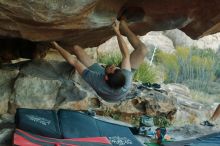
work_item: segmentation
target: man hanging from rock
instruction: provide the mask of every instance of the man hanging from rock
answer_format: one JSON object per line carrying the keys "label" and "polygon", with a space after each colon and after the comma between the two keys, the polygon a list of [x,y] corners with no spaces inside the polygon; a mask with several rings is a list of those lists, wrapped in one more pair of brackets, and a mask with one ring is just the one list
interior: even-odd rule
{"label": "man hanging from rock", "polygon": [[[134,72],[143,62],[146,55],[148,51],[148,47],[142,42],[139,39],[129,28],[127,24],[124,20],[118,21],[116,20],[112,26],[117,38],[120,50],[122,55],[122,59],[120,68],[115,66],[114,64],[108,65],[104,68],[97,63],[96,61],[89,57],[89,55],[84,51],[85,50],[76,44],[71,50],[75,56],[76,55],[77,59],[64,49],[55,42],[52,42],[53,47],[58,50],[61,55],[72,65],[73,65],[78,72],[82,77],[97,93],[100,97],[106,101],[111,102],[115,102],[124,99],[128,93],[131,87],[132,83],[132,77]],[[121,32],[127,37],[130,43],[134,47],[134,51],[130,54],[127,46],[125,42],[122,37]]]}

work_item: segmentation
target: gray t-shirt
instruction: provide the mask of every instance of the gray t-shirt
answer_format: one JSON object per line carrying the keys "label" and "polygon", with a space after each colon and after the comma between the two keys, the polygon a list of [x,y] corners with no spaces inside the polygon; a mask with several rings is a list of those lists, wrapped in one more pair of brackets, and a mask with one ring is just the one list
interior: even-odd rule
{"label": "gray t-shirt", "polygon": [[124,69],[122,69],[122,72],[125,76],[125,85],[122,87],[118,89],[114,89],[108,86],[108,85],[104,79],[105,73],[105,72],[104,68],[99,65],[100,64],[95,63],[87,69],[84,70],[82,74],[83,79],[97,92],[97,94],[105,100],[108,101],[112,101],[112,102],[121,100],[122,99],[126,96],[130,88],[131,88],[132,78],[133,73],[131,71]]}

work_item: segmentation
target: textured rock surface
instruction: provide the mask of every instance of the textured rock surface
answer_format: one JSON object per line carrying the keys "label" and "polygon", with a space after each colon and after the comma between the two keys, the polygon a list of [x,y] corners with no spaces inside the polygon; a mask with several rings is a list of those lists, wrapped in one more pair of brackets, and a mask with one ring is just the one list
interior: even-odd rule
{"label": "textured rock surface", "polygon": [[[211,35],[205,36],[197,40],[193,40],[183,32],[177,29],[173,29],[175,30],[168,30],[163,32],[163,34],[171,40],[172,40],[174,47],[182,46],[183,47],[195,47],[201,49],[213,49],[213,51],[218,52],[216,51],[220,50],[220,33],[218,33]],[[162,40],[158,40],[158,39],[156,40],[160,42]],[[157,37],[159,34],[158,33],[157,31]]]}
{"label": "textured rock surface", "polygon": [[[9,93],[3,97],[8,100],[2,100],[0,104],[4,104],[2,114],[8,111],[12,113],[16,111],[12,108],[20,107],[29,108],[52,109],[61,108],[79,110],[86,110],[90,108],[97,110],[97,111],[118,113],[126,115],[137,115],[146,114],[150,115],[165,114],[172,112],[175,114],[176,110],[176,99],[156,91],[143,91],[136,89],[136,85],[132,90],[131,99],[116,103],[108,103],[100,99],[96,94],[92,88],[75,73],[72,73],[72,68],[67,62],[35,60],[12,65],[7,67],[17,67],[15,71],[19,71],[19,74],[14,75],[16,79],[12,85],[8,87]],[[10,107],[5,107],[9,102],[10,97]],[[75,83],[74,87],[72,83]],[[4,72],[7,74],[7,71]]]}
{"label": "textured rock surface", "polygon": [[11,128],[12,129],[4,128],[6,129],[1,129],[0,132],[0,142],[1,146],[8,146],[12,145],[12,141],[13,133],[14,130]]}
{"label": "textured rock surface", "polygon": [[[152,31],[143,36],[140,36],[140,38],[144,43],[149,45],[150,47],[151,52],[149,53],[148,57],[150,60],[154,47],[164,52],[170,53],[174,53],[176,47],[189,47],[189,48],[193,47],[201,49],[211,49],[215,52],[216,52],[220,51],[220,33],[218,33],[211,35],[205,36],[196,40],[192,39],[179,29],[172,29],[174,30],[160,31]],[[118,46],[116,37],[113,37],[107,41],[99,46],[97,48],[98,52],[97,50],[98,55],[100,55],[104,53],[110,53],[114,52],[115,53],[119,53],[119,46]],[[125,37],[125,40],[128,46],[130,51],[134,50],[133,49],[133,48],[127,40]]]}
{"label": "textured rock surface", "polygon": [[[159,31],[158,32],[154,31],[152,31],[146,34],[147,35],[141,36],[139,37],[141,41],[149,47],[150,52],[154,52],[153,51],[155,47],[158,48],[163,51],[168,53],[172,53],[176,51],[175,50],[173,43],[171,39],[164,35],[163,36],[163,32]],[[112,53],[112,52],[116,53],[120,53],[120,50],[117,42],[117,38],[115,37],[113,37],[107,41],[99,46],[97,47],[97,51],[98,55],[109,53],[113,54]],[[124,37],[124,39],[131,53],[134,49],[128,41],[126,37]],[[150,58],[152,54],[150,53]]]}
{"label": "textured rock surface", "polygon": [[152,116],[160,115],[164,115],[168,117],[167,118],[172,120],[172,116],[175,114],[177,109],[176,98],[171,97],[157,91],[151,90],[141,90],[137,91],[139,89],[133,89],[137,92],[139,92],[142,94],[134,95],[133,94],[132,99],[128,99],[121,102],[113,103],[107,103],[101,100],[95,103],[99,103],[99,107],[95,109],[100,113],[105,115],[107,111],[111,116],[115,114],[123,115],[120,118],[124,119],[126,116],[128,121],[132,120],[127,117],[131,116],[129,117],[131,118],[132,116],[137,118],[139,116],[144,114]]}
{"label": "textured rock surface", "polygon": [[14,129],[15,125],[14,127],[14,115],[7,114],[3,114],[2,116],[1,114],[0,121],[0,145],[3,146],[10,146],[12,145],[12,141]]}
{"label": "textured rock surface", "polygon": [[12,1],[14,0],[2,0],[0,3],[0,18],[1,22],[0,27],[0,36],[16,37],[36,41],[45,41],[58,40],[67,45],[79,43],[85,47],[97,46],[105,41],[113,35],[113,31],[111,29],[112,19],[122,14],[126,16],[130,22],[135,21],[139,21],[130,27],[136,32],[142,35],[149,31],[156,30],[164,30],[178,28],[182,29],[187,34],[191,37],[195,38],[199,36],[219,32],[220,26],[219,27],[220,18],[219,14],[220,8],[220,0],[214,0],[210,1],[204,0],[197,0],[191,1],[185,0],[181,1],[171,0],[163,0],[165,1],[155,0],[145,1],[139,0],[133,1],[135,0],[86,0],[82,1],[74,0],[60,0],[48,1],[40,0],[36,1],[22,0]]}
{"label": "textured rock surface", "polygon": [[13,83],[19,71],[17,70],[12,71],[8,70],[0,70],[0,76],[1,74],[0,81],[0,114],[3,114],[7,112],[8,110],[8,102],[9,102],[12,91]]}
{"label": "textured rock surface", "polygon": [[158,48],[163,51],[169,53],[174,53],[175,51],[174,44],[173,46],[173,41],[166,36],[162,34],[164,33],[160,31],[158,32],[152,32],[154,31],[147,33],[146,35],[141,37],[141,40],[146,44],[151,44],[153,47],[149,49],[153,50],[156,46],[157,50]]}
{"label": "textured rock surface", "polygon": [[59,82],[55,80],[51,81],[52,80],[44,80],[36,77],[32,77],[28,76],[30,77],[22,77],[16,80],[14,87],[15,89],[14,95],[15,101],[18,107],[33,108],[37,108],[48,109],[53,108],[54,104],[55,106],[56,100],[57,92],[59,88]]}

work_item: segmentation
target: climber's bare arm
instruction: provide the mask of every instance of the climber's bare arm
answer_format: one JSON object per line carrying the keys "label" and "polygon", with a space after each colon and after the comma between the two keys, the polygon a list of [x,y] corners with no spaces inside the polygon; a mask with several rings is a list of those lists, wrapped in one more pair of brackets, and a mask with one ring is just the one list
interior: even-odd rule
{"label": "climber's bare arm", "polygon": [[75,67],[75,68],[81,76],[83,72],[86,68],[83,64],[74,57],[67,51],[64,49],[54,41],[52,42],[51,43],[54,49],[58,50],[58,51],[68,63]]}
{"label": "climber's bare arm", "polygon": [[122,37],[121,32],[120,34],[119,26],[120,22],[116,20],[115,20],[114,24],[112,26],[115,33],[116,34],[119,46],[122,56],[122,59],[121,68],[129,70],[131,70],[130,59],[130,55],[127,44],[126,43]]}

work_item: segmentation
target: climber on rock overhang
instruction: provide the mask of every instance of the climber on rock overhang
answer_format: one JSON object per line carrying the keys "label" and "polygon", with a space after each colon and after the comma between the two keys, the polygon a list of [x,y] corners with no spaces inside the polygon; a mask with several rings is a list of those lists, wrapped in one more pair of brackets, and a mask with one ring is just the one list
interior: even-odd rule
{"label": "climber on rock overhang", "polygon": [[[142,42],[139,39],[129,28],[125,20],[120,20],[122,21],[115,20],[112,26],[117,38],[120,50],[122,55],[122,59],[120,68],[115,66],[114,64],[108,65],[104,68],[91,58],[89,56],[84,50],[84,49],[77,45],[74,46],[71,50],[77,58],[73,56],[55,42],[52,42],[53,47],[58,50],[61,55],[72,65],[73,65],[78,72],[82,77],[96,92],[100,97],[106,101],[112,102],[119,101],[124,99],[128,93],[131,87],[133,74],[143,61],[148,51],[148,47]],[[127,45],[122,37],[121,32],[126,36],[133,47],[134,50],[130,55]]]}

